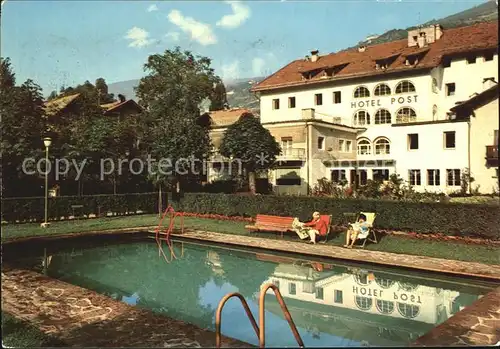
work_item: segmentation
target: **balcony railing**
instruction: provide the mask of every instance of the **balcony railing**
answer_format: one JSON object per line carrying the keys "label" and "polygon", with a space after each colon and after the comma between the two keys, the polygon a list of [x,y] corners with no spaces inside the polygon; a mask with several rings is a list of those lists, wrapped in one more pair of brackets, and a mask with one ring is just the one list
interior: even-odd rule
{"label": "balcony railing", "polygon": [[305,157],[305,149],[303,148],[283,148],[282,150],[282,154],[277,157],[278,160],[303,160]]}
{"label": "balcony railing", "polygon": [[495,145],[491,146],[486,146],[486,156],[487,160],[498,160],[498,145]]}
{"label": "balcony railing", "polygon": [[396,117],[395,123],[398,124],[403,124],[416,122],[420,121],[414,116],[404,115],[405,116],[399,115]]}

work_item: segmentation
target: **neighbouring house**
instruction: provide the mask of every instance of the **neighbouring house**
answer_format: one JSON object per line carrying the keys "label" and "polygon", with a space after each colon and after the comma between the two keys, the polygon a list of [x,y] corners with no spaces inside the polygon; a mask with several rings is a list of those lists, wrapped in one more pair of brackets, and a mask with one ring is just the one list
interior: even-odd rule
{"label": "neighbouring house", "polygon": [[[53,120],[57,118],[57,116],[63,113],[73,112],[78,113],[78,102],[81,94],[77,93],[70,95],[61,97],[45,102],[45,113],[48,118]],[[126,100],[123,96],[120,100],[115,102],[99,105],[103,110],[103,115],[116,116],[126,116],[140,113],[142,111],[142,107],[138,105],[133,99]]]}
{"label": "neighbouring house", "polygon": [[255,117],[248,109],[240,108],[233,108],[216,111],[207,112],[201,115],[200,120],[202,124],[206,125],[210,129],[209,133],[213,148],[213,154],[208,163],[207,170],[207,181],[212,182],[215,180],[227,180],[233,178],[242,172],[241,165],[235,162],[231,162],[230,159],[223,157],[218,151],[222,141],[224,133],[227,129],[230,126],[239,120],[243,117]]}
{"label": "neighbouring house", "polygon": [[484,193],[499,192],[498,146],[499,142],[499,117],[498,113],[499,103],[499,87],[497,82],[492,79],[485,79],[484,84],[484,91],[475,94],[469,99],[450,109],[452,113],[458,119],[466,120],[468,124],[468,136],[469,160],[470,175],[474,180],[470,185],[472,190]]}

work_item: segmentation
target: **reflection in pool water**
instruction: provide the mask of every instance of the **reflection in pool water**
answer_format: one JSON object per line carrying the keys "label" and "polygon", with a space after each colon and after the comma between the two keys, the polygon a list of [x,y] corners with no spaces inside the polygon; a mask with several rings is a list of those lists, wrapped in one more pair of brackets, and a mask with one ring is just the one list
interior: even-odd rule
{"label": "reflection in pool water", "polygon": [[[104,294],[132,305],[146,308],[211,330],[215,329],[215,312],[221,298],[229,292],[238,291],[245,296],[254,315],[258,318],[258,294],[262,284],[272,282],[279,287],[306,346],[391,346],[408,344],[480,297],[484,291],[449,282],[429,281],[419,278],[395,276],[389,272],[371,272],[367,270],[297,260],[293,258],[199,246],[184,243],[184,256],[169,263],[159,256],[156,244],[147,242],[133,243],[53,253],[47,271],[48,275]],[[270,289],[266,299],[266,346],[297,346],[276,299]],[[222,318],[222,334],[256,345],[258,341],[238,300],[232,298],[225,306]],[[40,268],[40,258],[23,261],[35,269]],[[175,242],[176,255],[181,256],[180,249],[181,243]]]}

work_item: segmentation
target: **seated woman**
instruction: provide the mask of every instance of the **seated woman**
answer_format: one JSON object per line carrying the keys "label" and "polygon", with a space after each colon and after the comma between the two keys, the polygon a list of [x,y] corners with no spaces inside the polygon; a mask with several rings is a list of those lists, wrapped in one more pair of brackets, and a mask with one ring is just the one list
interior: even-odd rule
{"label": "seated woman", "polygon": [[364,214],[360,214],[357,223],[350,224],[350,228],[348,230],[346,234],[346,243],[343,247],[352,248],[354,244],[357,239],[363,239],[367,238],[369,231],[370,226],[366,221],[366,217]]}
{"label": "seated woman", "polygon": [[311,243],[315,244],[319,236],[317,235],[326,235],[328,228],[327,223],[323,220],[322,220],[319,212],[314,212],[312,221],[308,222],[309,223],[304,223],[304,227],[306,227],[311,228],[307,230],[307,232],[310,238],[310,243]]}

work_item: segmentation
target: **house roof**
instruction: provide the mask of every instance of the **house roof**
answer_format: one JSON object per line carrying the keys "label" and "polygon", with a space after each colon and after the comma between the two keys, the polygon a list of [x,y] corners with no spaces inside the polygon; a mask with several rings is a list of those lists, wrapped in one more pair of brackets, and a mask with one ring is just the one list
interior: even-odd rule
{"label": "house roof", "polygon": [[226,127],[238,121],[242,115],[247,114],[252,114],[250,110],[243,108],[234,108],[234,109],[214,111],[208,113],[211,120],[211,127]]}
{"label": "house roof", "polygon": [[46,102],[44,106],[46,115],[51,116],[52,116],[64,109],[80,96],[80,94],[79,93],[71,95],[62,97],[51,100]]}
{"label": "house roof", "polygon": [[[81,95],[78,93],[67,96],[57,98],[46,102],[44,108],[47,116],[53,116],[67,107]],[[120,101],[99,105],[103,109],[105,115],[111,112],[117,111],[117,109],[127,105],[134,107],[141,112],[142,108],[134,100],[130,99],[121,103]]]}
{"label": "house roof", "polygon": [[475,95],[469,99],[451,108],[450,111],[455,113],[464,110],[470,110],[474,109],[479,106],[484,102],[499,98],[499,87],[497,82],[495,85],[487,89],[480,93]]}
{"label": "house roof", "polygon": [[[355,48],[322,56],[315,62],[299,59],[293,61],[270,76],[252,87],[250,91],[261,91],[292,86],[305,85],[334,80],[386,74],[392,72],[399,72],[410,71],[420,68],[432,68],[438,66],[445,56],[489,49],[498,49],[498,23],[494,21],[458,28],[444,30],[441,38],[423,48],[416,47],[408,47],[408,40],[404,39],[366,47],[365,51],[360,52]],[[302,73],[312,71],[320,71],[341,65],[349,63],[332,77],[325,77],[319,74],[309,79],[304,79]],[[384,70],[376,70],[375,61],[382,58],[394,57],[398,55],[397,59]],[[416,54],[423,55],[416,66],[409,66],[405,64],[406,57]]]}
{"label": "house roof", "polygon": [[123,102],[119,101],[111,103],[100,105],[100,107],[104,109],[104,113],[105,115],[109,113],[116,112],[121,108],[127,106],[132,107],[139,111],[142,111],[142,107],[137,104],[134,100],[130,99]]}

